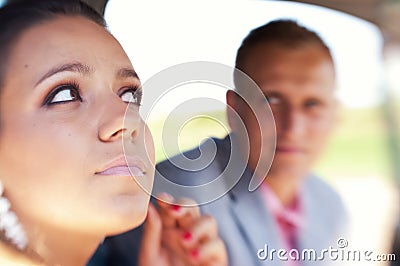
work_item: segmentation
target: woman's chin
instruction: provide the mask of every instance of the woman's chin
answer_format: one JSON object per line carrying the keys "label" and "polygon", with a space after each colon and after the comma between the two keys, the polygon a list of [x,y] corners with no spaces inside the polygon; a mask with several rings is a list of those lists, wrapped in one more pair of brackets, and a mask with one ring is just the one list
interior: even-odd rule
{"label": "woman's chin", "polygon": [[105,222],[109,225],[113,225],[110,234],[117,234],[122,233],[135,228],[139,226],[143,223],[146,218],[147,214],[149,201],[149,197],[148,196],[144,197],[136,197],[134,201],[126,201],[124,200],[118,203],[117,204],[117,209],[115,213],[107,218],[108,222]]}

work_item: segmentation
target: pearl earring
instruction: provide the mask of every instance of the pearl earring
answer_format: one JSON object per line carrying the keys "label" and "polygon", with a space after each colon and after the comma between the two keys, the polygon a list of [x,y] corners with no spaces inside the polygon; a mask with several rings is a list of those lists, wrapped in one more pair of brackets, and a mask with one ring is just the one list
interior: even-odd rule
{"label": "pearl earring", "polygon": [[11,205],[8,199],[2,196],[4,191],[3,183],[0,180],[0,232],[4,232],[4,236],[20,250],[24,250],[28,242],[27,237],[15,213],[10,210]]}

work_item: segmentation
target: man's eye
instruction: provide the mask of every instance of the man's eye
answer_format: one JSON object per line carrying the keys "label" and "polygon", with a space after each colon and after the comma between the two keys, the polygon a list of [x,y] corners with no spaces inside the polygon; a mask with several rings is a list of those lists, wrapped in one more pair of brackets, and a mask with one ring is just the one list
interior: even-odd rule
{"label": "man's eye", "polygon": [[307,108],[315,107],[321,105],[321,102],[317,100],[309,100],[305,102],[304,105]]}
{"label": "man's eye", "polygon": [[129,88],[123,92],[120,96],[123,102],[130,103],[140,106],[141,102],[142,94],[141,89],[137,88]]}
{"label": "man's eye", "polygon": [[271,97],[266,97],[267,102],[270,104],[277,104],[281,103],[281,99],[279,97],[273,96],[269,96]]}
{"label": "man's eye", "polygon": [[81,96],[80,96],[78,87],[75,85],[63,85],[59,86],[50,93],[46,98],[43,105],[47,105],[60,104],[77,101],[77,100],[82,101]]}

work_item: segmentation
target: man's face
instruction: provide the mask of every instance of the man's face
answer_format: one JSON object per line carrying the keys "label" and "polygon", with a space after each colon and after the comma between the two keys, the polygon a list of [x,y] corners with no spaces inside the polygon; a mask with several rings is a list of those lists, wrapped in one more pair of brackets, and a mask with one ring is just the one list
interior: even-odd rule
{"label": "man's face", "polygon": [[[282,47],[276,44],[258,44],[248,53],[244,63],[243,71],[253,79],[260,88],[266,99],[255,100],[251,107],[256,111],[268,101],[271,108],[276,125],[276,145],[275,156],[270,170],[268,174],[269,178],[275,178],[280,176],[291,177],[301,177],[308,173],[313,162],[320,154],[335,121],[336,102],[334,96],[335,75],[333,64],[326,52],[320,46],[310,45],[299,48],[290,48]],[[254,171],[258,162],[263,163],[263,156],[260,160],[260,151],[270,148],[270,136],[263,136],[261,128],[272,125],[263,121],[258,121],[247,104],[232,92],[228,97],[228,103],[240,116],[246,128],[249,139],[250,146],[249,167]],[[236,125],[231,125],[234,132]]]}

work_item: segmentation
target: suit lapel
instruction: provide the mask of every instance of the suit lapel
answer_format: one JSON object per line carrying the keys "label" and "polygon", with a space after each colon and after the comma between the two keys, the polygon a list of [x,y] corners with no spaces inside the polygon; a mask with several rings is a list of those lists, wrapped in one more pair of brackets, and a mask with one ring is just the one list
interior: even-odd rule
{"label": "suit lapel", "polygon": [[[257,255],[257,251],[267,245],[269,250],[273,248],[277,249],[278,245],[278,238],[276,225],[273,220],[272,216],[266,208],[261,194],[259,189],[252,192],[247,191],[248,186],[251,175],[246,171],[243,177],[230,193],[230,196],[232,200],[231,209],[233,218],[236,220],[241,232],[243,233],[244,238],[254,253],[254,258],[258,260]],[[274,262],[268,261],[268,257],[264,262],[269,265],[280,265],[274,257]],[[259,260],[261,265],[264,261]]]}
{"label": "suit lapel", "polygon": [[303,197],[302,201],[303,207],[304,223],[304,227],[301,231],[301,233],[299,236],[299,244],[300,248],[314,248],[321,247],[321,243],[323,243],[326,239],[326,234],[327,228],[323,228],[327,221],[324,221],[323,214],[320,213],[318,206],[319,202],[315,200],[315,196],[313,196],[310,190],[313,186],[312,181],[313,181],[311,175],[303,184],[301,194]]}
{"label": "suit lapel", "polygon": [[[258,259],[257,255],[257,251],[264,248],[267,244],[269,249],[273,248],[278,249],[278,230],[272,216],[267,209],[259,189],[252,192],[248,190],[249,183],[253,174],[246,168],[237,184],[224,196],[228,198],[225,207],[229,208],[231,216],[242,235],[242,236],[248,247],[243,247],[250,251],[253,255],[251,258],[253,263],[248,262],[248,265],[258,265],[279,266],[283,264],[275,256],[273,262],[268,259],[264,261]],[[233,162],[233,166],[229,170],[223,173],[229,177],[234,176],[243,171],[244,166],[241,158],[236,155],[240,152],[233,149],[239,145],[231,145],[231,141],[236,141],[233,135],[231,140],[228,135],[219,145],[219,152],[217,159],[220,166],[220,171],[226,170],[227,157]],[[233,156],[226,156],[232,154]]]}

